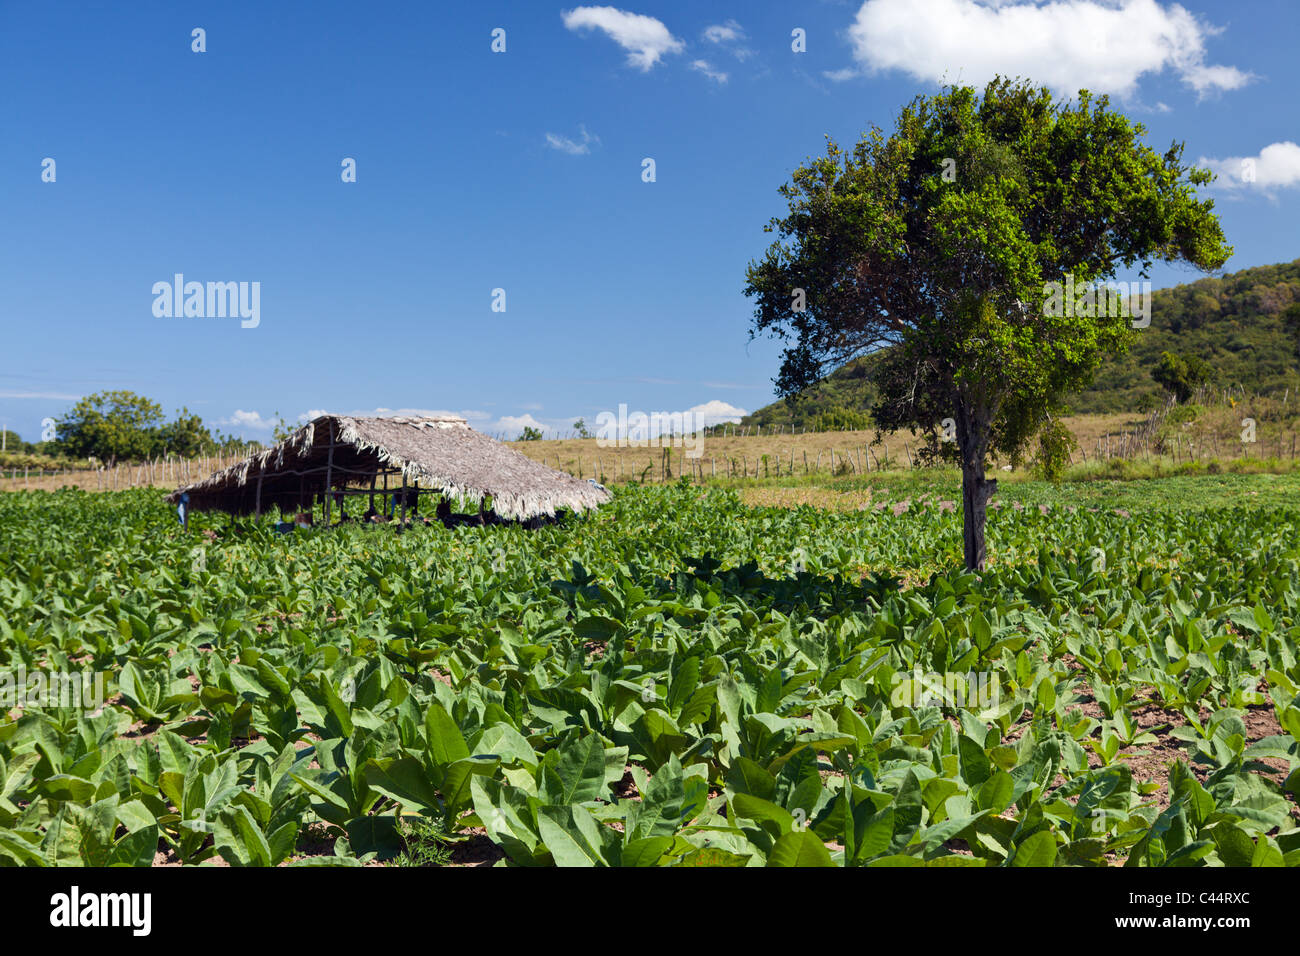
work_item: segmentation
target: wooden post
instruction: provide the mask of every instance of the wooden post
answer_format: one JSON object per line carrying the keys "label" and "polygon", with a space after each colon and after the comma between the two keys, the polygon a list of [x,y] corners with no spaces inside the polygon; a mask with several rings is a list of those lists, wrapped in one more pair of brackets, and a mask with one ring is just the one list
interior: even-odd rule
{"label": "wooden post", "polygon": [[324,501],[324,523],[327,528],[331,525],[332,507],[332,497],[331,493],[332,481],[332,465],[334,450],[334,433],[331,419],[329,430],[329,446],[327,454],[327,466]]}
{"label": "wooden post", "polygon": [[259,473],[257,481],[255,499],[255,517],[260,519],[261,513],[261,496],[263,479],[263,475]]}
{"label": "wooden post", "polygon": [[406,520],[406,477],[404,468],[402,472],[401,505],[401,512],[400,521],[398,527],[398,533],[401,534]]}

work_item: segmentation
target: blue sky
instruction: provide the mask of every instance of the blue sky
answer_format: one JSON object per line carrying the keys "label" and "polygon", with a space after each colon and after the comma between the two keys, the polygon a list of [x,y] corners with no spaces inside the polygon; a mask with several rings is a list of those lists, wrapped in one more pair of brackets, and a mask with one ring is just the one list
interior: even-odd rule
{"label": "blue sky", "polygon": [[[848,142],[873,123],[889,128],[899,106],[948,79],[980,83],[993,71],[1025,75],[1061,89],[1101,89],[1147,126],[1158,149],[1176,139],[1225,175],[1215,191],[1237,269],[1300,257],[1300,116],[1294,43],[1300,32],[1300,6],[1289,1],[1167,4],[1153,0],[774,2],[639,2],[608,7],[515,3],[0,3],[0,418],[27,439],[84,393],[128,388],[250,438],[265,438],[272,415],[412,409],[461,413],[485,432],[595,420],[600,411],[701,409],[720,417],[770,402],[779,347],[749,339],[743,268],[771,241],[761,228],[781,207],[776,188],[829,136]],[[154,285],[180,272],[187,281],[260,283],[259,320],[155,316]],[[1197,278],[1195,272],[1157,268],[1156,287]],[[343,159],[356,160],[356,182],[342,182]],[[505,312],[493,311],[493,289],[505,289]],[[505,52],[492,52],[494,29],[504,29]],[[655,182],[643,182],[644,159],[654,159]]]}

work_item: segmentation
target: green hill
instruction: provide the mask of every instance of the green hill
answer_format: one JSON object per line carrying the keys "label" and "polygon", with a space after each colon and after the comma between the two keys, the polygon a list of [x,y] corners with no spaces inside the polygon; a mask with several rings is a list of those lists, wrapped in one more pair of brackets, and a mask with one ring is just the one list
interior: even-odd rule
{"label": "green hill", "polygon": [[[1162,391],[1150,374],[1162,350],[1194,355],[1210,364],[1217,387],[1240,387],[1253,394],[1280,393],[1288,388],[1300,391],[1295,343],[1284,328],[1281,311],[1300,300],[1300,261],[1252,268],[1220,277],[1211,277],[1154,292],[1151,327],[1135,332],[1128,354],[1109,358],[1098,371],[1092,387],[1067,399],[1072,413],[1135,411],[1160,398]],[[742,421],[747,425],[793,424],[812,428],[819,415],[833,417],[838,409],[866,410],[875,398],[869,374],[873,360],[869,355],[850,362],[792,400],[780,400],[755,411]]]}

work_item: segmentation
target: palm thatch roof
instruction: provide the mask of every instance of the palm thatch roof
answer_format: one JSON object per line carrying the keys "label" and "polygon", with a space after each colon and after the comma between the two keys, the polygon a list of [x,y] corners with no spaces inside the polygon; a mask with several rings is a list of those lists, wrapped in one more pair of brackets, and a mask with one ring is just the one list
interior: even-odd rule
{"label": "palm thatch roof", "polygon": [[347,488],[374,488],[377,475],[392,476],[395,484],[418,485],[419,492],[438,492],[452,499],[480,504],[490,495],[493,509],[501,518],[524,520],[566,509],[576,511],[595,508],[612,499],[607,491],[536,461],[470,428],[464,418],[404,417],[373,418],[324,415],[307,424],[279,444],[171,493],[166,499],[175,505],[187,493],[191,510],[219,510],[237,514],[260,513],[275,503],[286,509],[307,506],[322,492]]}

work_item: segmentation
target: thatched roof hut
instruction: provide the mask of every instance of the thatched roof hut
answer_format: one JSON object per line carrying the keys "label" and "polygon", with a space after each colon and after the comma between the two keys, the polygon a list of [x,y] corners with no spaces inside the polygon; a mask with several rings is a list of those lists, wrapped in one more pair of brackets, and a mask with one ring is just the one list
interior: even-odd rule
{"label": "thatched roof hut", "polygon": [[505,519],[525,520],[565,509],[575,511],[594,508],[612,499],[607,491],[534,460],[470,428],[464,419],[413,417],[365,418],[329,415],[316,418],[277,445],[166,496],[174,505],[187,493],[192,511],[219,510],[235,514],[260,513],[278,504],[283,511],[307,506],[327,491],[355,494],[378,494],[377,478],[398,485],[480,505],[490,495],[495,513]]}

